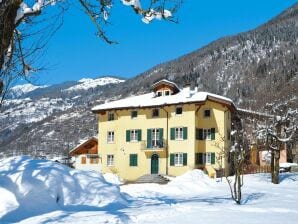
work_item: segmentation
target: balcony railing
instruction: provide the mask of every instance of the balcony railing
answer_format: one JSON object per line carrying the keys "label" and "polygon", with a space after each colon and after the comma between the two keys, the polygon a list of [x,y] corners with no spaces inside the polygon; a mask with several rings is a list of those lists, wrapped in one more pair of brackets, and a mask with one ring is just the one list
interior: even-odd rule
{"label": "balcony railing", "polygon": [[142,150],[146,150],[150,151],[151,150],[156,151],[161,150],[165,150],[166,146],[166,141],[164,140],[160,141],[151,141],[150,147],[149,145],[148,147],[147,141],[142,141],[141,144],[141,148]]}

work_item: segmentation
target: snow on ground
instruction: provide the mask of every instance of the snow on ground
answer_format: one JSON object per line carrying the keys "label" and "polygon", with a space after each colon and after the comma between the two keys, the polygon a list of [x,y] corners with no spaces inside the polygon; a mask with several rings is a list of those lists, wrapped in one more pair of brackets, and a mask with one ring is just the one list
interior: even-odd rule
{"label": "snow on ground", "polygon": [[[63,175],[57,171],[56,175],[53,169],[39,161],[36,161],[39,165],[36,171],[31,170],[29,175],[24,175],[24,165],[16,166],[12,163],[2,164],[0,170],[0,191],[1,197],[0,208],[2,212],[0,216],[0,222],[14,220],[23,223],[136,223],[202,223],[206,224],[217,223],[247,223],[254,224],[258,223],[289,224],[295,223],[298,218],[298,205],[297,201],[298,191],[298,174],[285,173],[281,174],[281,182],[278,186],[270,183],[270,174],[260,174],[248,175],[244,177],[243,198],[242,205],[235,204],[230,198],[228,185],[224,181],[210,179],[202,172],[198,170],[191,171],[179,177],[175,178],[167,185],[149,184],[136,184],[120,185],[120,192],[116,190],[110,191],[104,188],[108,194],[99,190],[102,185],[107,186],[101,175],[90,172],[84,172],[67,169],[62,171],[69,174],[73,172],[82,174],[76,180],[78,185],[88,186],[89,176],[94,183],[90,185],[93,190],[99,184],[98,190],[84,192],[89,195],[89,199],[85,201],[78,193],[70,194],[71,200],[77,202],[76,206],[55,205],[53,209],[33,214],[28,214],[23,220],[14,218],[18,213],[13,209],[28,205],[33,206],[31,201],[25,203],[19,199],[19,192],[25,192],[21,187],[26,188],[36,182],[38,172],[42,172],[44,178],[49,171],[51,177]],[[104,195],[110,204],[106,206],[98,205],[91,198],[99,195]],[[60,191],[50,189],[57,189],[62,183],[46,180],[47,185],[46,189],[56,193]],[[104,177],[111,182],[117,182],[117,176],[104,174]],[[80,186],[74,189],[74,185],[70,185],[71,191],[81,192]],[[44,207],[50,206],[55,198],[53,197]],[[23,174],[24,183],[16,176]],[[109,184],[110,188],[119,190],[114,184]],[[5,173],[9,167],[13,167],[10,174]],[[109,201],[105,196],[109,195],[114,199]],[[13,183],[17,186],[18,192],[12,187]],[[42,202],[35,199],[33,204]],[[69,182],[64,177],[62,182]],[[11,182],[3,181],[10,178]],[[77,205],[83,202],[85,206]],[[54,163],[54,167],[61,166]],[[68,187],[64,185],[65,192]],[[2,197],[5,193],[4,203]],[[17,203],[24,205],[18,207]],[[24,163],[31,164],[28,160]],[[7,211],[6,216],[2,211]],[[43,171],[42,167],[48,167]],[[74,178],[75,174],[69,177]],[[46,196],[41,194],[41,198]]]}
{"label": "snow on ground", "polygon": [[125,201],[122,197],[118,186],[107,183],[101,174],[94,172],[88,172],[71,169],[61,164],[46,160],[33,160],[28,157],[17,157],[13,158],[0,160],[0,192],[1,196],[0,207],[0,223],[7,222],[9,223],[22,220],[22,219],[58,210],[66,210],[70,212],[90,209],[107,207],[115,205],[120,207]]}

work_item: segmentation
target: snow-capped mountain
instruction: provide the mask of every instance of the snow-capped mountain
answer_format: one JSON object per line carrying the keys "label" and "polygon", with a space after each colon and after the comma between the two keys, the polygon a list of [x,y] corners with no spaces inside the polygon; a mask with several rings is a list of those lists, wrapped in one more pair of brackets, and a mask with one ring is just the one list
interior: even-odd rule
{"label": "snow-capped mountain", "polygon": [[39,86],[28,83],[29,84],[17,85],[15,86],[10,89],[8,94],[7,98],[11,98],[13,99],[22,97],[22,96],[31,92],[37,89],[49,87],[46,85]]}

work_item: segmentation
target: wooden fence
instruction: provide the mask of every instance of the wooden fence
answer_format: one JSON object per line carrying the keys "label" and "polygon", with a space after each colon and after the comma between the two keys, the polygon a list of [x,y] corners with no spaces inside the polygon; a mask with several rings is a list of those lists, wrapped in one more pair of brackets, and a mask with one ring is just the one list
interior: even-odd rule
{"label": "wooden fence", "polygon": [[252,164],[248,164],[244,166],[244,174],[248,174],[261,173],[269,173],[271,172],[271,168],[270,165],[263,165],[263,166]]}

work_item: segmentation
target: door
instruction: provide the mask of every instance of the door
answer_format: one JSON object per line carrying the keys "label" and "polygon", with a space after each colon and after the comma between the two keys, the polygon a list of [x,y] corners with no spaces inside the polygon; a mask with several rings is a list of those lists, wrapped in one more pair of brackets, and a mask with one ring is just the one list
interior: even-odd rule
{"label": "door", "polygon": [[153,154],[151,158],[151,174],[158,174],[159,170],[159,158],[157,154]]}

